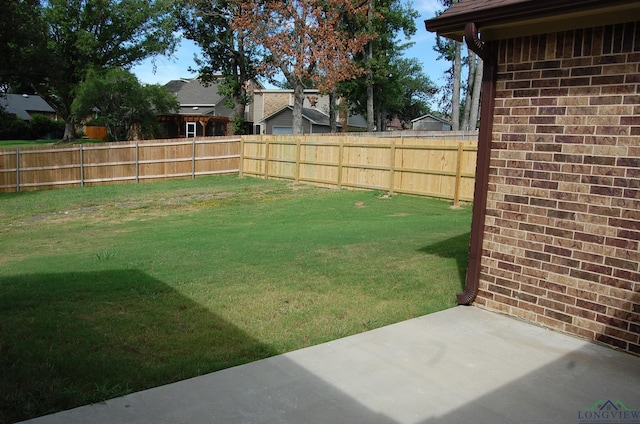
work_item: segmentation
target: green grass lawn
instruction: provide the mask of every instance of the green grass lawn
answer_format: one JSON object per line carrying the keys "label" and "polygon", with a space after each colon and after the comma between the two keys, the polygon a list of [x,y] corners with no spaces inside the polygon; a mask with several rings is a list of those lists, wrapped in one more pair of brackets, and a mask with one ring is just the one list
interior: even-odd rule
{"label": "green grass lawn", "polygon": [[12,149],[21,148],[36,147],[45,145],[50,144],[54,144],[57,140],[0,140],[0,149],[7,149],[11,148]]}
{"label": "green grass lawn", "polygon": [[[49,139],[45,140],[0,140],[0,149],[12,149],[21,148],[38,147],[42,147],[46,145],[54,145],[60,142],[57,140],[52,140]],[[106,141],[98,140],[80,139],[68,144],[77,144],[98,143],[102,143]]]}
{"label": "green grass lawn", "polygon": [[472,208],[451,209],[447,202],[408,196],[387,197],[372,191],[342,191],[231,176],[152,183],[0,194],[0,420],[4,423],[45,414],[164,384],[354,334],[454,306],[456,294],[463,286]]}

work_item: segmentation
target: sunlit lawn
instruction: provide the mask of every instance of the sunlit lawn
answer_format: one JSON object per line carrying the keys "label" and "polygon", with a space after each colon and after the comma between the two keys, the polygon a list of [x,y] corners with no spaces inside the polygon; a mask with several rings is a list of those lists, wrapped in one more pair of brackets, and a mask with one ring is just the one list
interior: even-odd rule
{"label": "sunlit lawn", "polygon": [[387,197],[378,192],[328,190],[280,182],[232,177],[218,177],[153,183],[0,194],[0,422],[12,422],[160,385],[357,333],[454,306],[456,292],[461,289],[465,271],[471,208],[451,209],[447,202],[407,196]]}

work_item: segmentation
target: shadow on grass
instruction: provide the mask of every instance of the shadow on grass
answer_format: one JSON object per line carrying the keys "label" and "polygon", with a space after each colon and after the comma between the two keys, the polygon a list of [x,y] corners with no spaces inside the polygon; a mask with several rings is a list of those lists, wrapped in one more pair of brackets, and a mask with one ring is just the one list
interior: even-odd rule
{"label": "shadow on grass", "polygon": [[0,423],[11,422],[91,403],[267,357],[277,353],[162,282],[136,270],[119,270],[90,273],[29,274],[0,278]]}
{"label": "shadow on grass", "polygon": [[460,278],[462,291],[465,288],[466,274],[468,266],[468,256],[469,250],[470,232],[434,243],[418,249],[421,252],[442,258],[455,259],[456,261]]}

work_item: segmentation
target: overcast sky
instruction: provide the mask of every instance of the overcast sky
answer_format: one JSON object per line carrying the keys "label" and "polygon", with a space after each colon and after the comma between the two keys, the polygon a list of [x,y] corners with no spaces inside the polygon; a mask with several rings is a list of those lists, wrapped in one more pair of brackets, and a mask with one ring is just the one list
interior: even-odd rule
{"label": "overcast sky", "polygon": [[[443,73],[450,66],[445,62],[436,60],[437,54],[432,50],[435,43],[435,38],[434,34],[427,32],[425,28],[424,21],[435,16],[435,11],[443,9],[438,0],[419,0],[412,3],[413,8],[417,10],[420,15],[416,20],[417,33],[409,41],[416,43],[405,52],[405,57],[418,59],[422,63],[424,73],[430,77],[433,82],[439,86],[443,84]],[[187,39],[182,41],[173,57],[156,57],[154,67],[153,60],[148,60],[133,68],[133,71],[141,82],[151,84],[165,84],[171,80],[183,78],[191,78],[196,75],[187,70],[195,65],[193,60],[194,54],[199,54],[199,48]]]}

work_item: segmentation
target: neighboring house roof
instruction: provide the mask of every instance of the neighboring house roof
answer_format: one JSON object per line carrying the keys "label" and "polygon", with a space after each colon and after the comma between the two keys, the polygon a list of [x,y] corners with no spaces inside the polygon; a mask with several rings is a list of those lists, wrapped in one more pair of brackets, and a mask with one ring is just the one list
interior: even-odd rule
{"label": "neighboring house roof", "polygon": [[411,120],[412,123],[419,122],[419,121],[429,119],[433,121],[433,120],[441,122],[441,123],[451,125],[451,121],[447,120],[447,119],[430,114],[427,114],[420,117]]}
{"label": "neighboring house roof", "polygon": [[348,117],[348,126],[352,128],[363,128],[367,129],[368,125],[366,118],[359,114],[355,114],[357,115],[352,115]]}
{"label": "neighboring house roof", "polygon": [[[306,108],[302,108],[302,117],[307,120],[316,125],[324,125],[329,126],[329,116],[317,110]],[[275,117],[288,110],[293,112],[293,106],[288,105],[282,107],[264,118],[260,121],[265,122]]]}
{"label": "neighboring house roof", "polygon": [[213,83],[206,85],[198,78],[187,80],[174,80],[169,82],[165,86],[170,92],[176,96],[180,104],[186,106],[214,106],[219,104],[226,98],[218,93],[218,83]]}
{"label": "neighboring house roof", "polygon": [[230,114],[230,109],[225,106],[227,97],[223,96],[218,93],[218,84],[214,82],[205,85],[198,77],[193,79],[189,79],[173,80],[166,84],[165,88],[177,98],[180,104],[179,115],[222,115],[226,116]]}
{"label": "neighboring house roof", "polygon": [[[302,117],[315,125],[330,126],[329,117],[327,114],[316,109],[306,108],[302,108]],[[366,128],[367,124],[366,119],[359,115],[353,115],[348,118],[348,127]],[[265,122],[275,117],[288,110],[293,112],[293,106],[288,105],[281,108],[264,118],[260,121]],[[341,127],[341,123],[338,121],[336,126]]]}
{"label": "neighboring house roof", "polygon": [[7,113],[13,114],[22,119],[28,121],[32,119],[32,114],[36,114],[40,113],[45,114],[52,114],[56,112],[51,106],[38,95],[3,94],[0,97],[0,108],[4,109]]}
{"label": "neighboring house roof", "polygon": [[461,40],[466,23],[474,22],[482,34],[483,41],[501,38],[508,38],[519,35],[553,32],[564,29],[572,29],[598,25],[627,22],[631,13],[635,13],[637,19],[640,15],[640,2],[636,0],[462,0],[435,18],[424,21],[428,30],[450,38]]}

